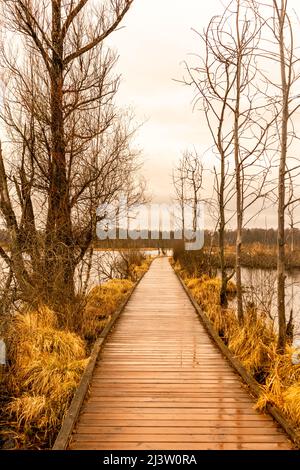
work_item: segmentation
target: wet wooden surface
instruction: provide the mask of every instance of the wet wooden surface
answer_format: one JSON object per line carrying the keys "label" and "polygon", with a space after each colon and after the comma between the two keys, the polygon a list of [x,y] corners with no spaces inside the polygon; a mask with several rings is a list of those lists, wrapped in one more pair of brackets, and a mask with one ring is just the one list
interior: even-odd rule
{"label": "wet wooden surface", "polygon": [[238,377],[208,336],[170,265],[167,258],[160,258],[154,261],[149,271],[136,289],[104,347],[95,370],[89,395],[84,404],[70,444],[70,449],[145,450],[245,449],[270,450],[292,448],[289,440],[270,416],[260,414],[253,409],[254,403]]}

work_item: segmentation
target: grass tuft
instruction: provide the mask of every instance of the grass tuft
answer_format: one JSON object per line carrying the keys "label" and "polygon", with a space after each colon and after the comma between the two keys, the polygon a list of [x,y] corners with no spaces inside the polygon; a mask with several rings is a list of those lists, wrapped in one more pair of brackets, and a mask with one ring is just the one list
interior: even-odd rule
{"label": "grass tuft", "polygon": [[82,314],[80,331],[80,335],[88,341],[94,340],[102,331],[110,320],[112,315],[129,294],[134,285],[133,281],[117,279],[113,279],[102,285],[94,287],[89,294],[87,300],[87,304]]}
{"label": "grass tuft", "polygon": [[54,435],[66,412],[87,362],[84,342],[79,336],[71,332],[57,329],[56,314],[44,306],[38,311],[33,311],[15,315],[8,331],[10,367],[7,386],[13,398],[6,408],[6,412],[15,419],[22,438],[22,445],[27,445],[35,434],[43,433],[49,439]]}

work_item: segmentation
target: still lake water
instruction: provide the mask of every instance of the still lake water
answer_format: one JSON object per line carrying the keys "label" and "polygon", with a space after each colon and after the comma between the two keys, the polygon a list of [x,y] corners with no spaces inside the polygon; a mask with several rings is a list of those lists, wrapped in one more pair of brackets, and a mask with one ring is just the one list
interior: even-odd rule
{"label": "still lake water", "polygon": [[[276,320],[276,307],[277,301],[276,282],[276,270],[269,270],[242,268],[242,280],[245,290],[245,300],[250,302],[252,301],[256,303],[260,309],[266,312],[271,312],[272,318]],[[291,311],[293,312],[295,337],[300,338],[300,270],[293,270],[287,273],[286,282],[286,316],[288,321]],[[234,306],[234,300],[231,305]]]}

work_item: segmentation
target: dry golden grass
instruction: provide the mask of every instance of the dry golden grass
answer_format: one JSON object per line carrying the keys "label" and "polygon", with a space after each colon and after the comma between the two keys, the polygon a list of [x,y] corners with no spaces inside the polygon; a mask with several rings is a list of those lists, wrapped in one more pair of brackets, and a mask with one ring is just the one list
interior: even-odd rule
{"label": "dry golden grass", "polygon": [[37,328],[35,331],[35,336],[33,341],[35,349],[40,352],[48,354],[57,355],[58,357],[62,357],[68,361],[72,360],[75,358],[81,359],[85,357],[85,348],[83,340],[73,333],[66,331],[61,331],[52,329],[48,327],[49,328]]}
{"label": "dry golden grass", "polygon": [[135,281],[139,280],[145,272],[149,269],[150,259],[146,259],[141,265],[137,265],[131,268],[131,279]]}
{"label": "dry golden grass", "polygon": [[266,319],[260,317],[254,318],[250,315],[246,313],[244,323],[242,327],[236,321],[230,330],[228,346],[235,356],[239,358],[248,372],[252,373],[253,375],[267,373],[274,359],[276,336],[273,329],[273,325]]}
{"label": "dry golden grass", "polygon": [[273,356],[273,362],[270,366],[269,373],[266,383],[262,389],[262,393],[256,407],[260,409],[265,408],[266,404],[270,403],[283,410],[293,425],[300,430],[300,365],[293,365],[291,361],[291,356],[293,352],[292,348],[288,348],[286,354],[281,356],[277,354],[274,347]]}
{"label": "dry golden grass", "polygon": [[[56,328],[56,323],[55,314],[48,309],[43,308],[39,311],[28,312],[24,314],[16,314],[11,323],[7,336],[9,347],[9,356],[12,362],[12,373],[9,374],[10,380],[19,384],[19,385],[12,388],[20,388],[23,382],[23,378],[27,373],[27,368],[37,360],[50,357],[55,357],[60,358],[67,363],[74,360],[82,360],[86,355],[84,341],[74,333]],[[47,311],[47,315],[42,315]]]}
{"label": "dry golden grass", "polygon": [[89,294],[87,300],[87,304],[82,314],[80,330],[80,335],[89,341],[94,340],[102,331],[110,320],[112,315],[129,294],[134,285],[132,281],[127,280],[113,279],[102,285],[94,287]]}
{"label": "dry golden grass", "polygon": [[300,385],[298,381],[298,384],[293,385],[284,391],[283,394],[284,409],[287,415],[297,429],[300,431]]}
{"label": "dry golden grass", "polygon": [[[55,399],[63,402],[70,391],[74,391],[80,379],[83,370],[86,365],[86,359],[69,361],[68,359],[63,356],[58,356],[51,354],[53,355],[44,355],[29,364],[24,371],[24,376],[23,387],[38,395],[45,395],[52,399]],[[67,362],[63,362],[64,358]]]}
{"label": "dry golden grass", "polygon": [[24,426],[28,427],[34,424],[38,425],[40,420],[44,418],[46,414],[46,410],[47,400],[45,396],[35,396],[24,394],[22,397],[13,399],[13,401],[8,405],[7,410],[12,416],[16,417],[19,427]]}
{"label": "dry golden grass", "polygon": [[22,436],[22,441],[37,431],[49,436],[55,431],[64,416],[87,362],[84,342],[80,337],[71,332],[57,329],[56,315],[44,306],[38,311],[33,311],[15,315],[12,321],[8,332],[9,354],[11,363],[8,378],[8,388],[14,397],[5,410],[10,414],[11,418],[16,420]]}
{"label": "dry golden grass", "polygon": [[[230,336],[230,332],[237,322],[236,317],[233,311],[229,309],[222,309],[219,303],[221,284],[220,279],[216,278],[210,278],[206,275],[204,275],[200,278],[192,278],[192,279],[185,277],[185,282],[187,286],[191,291],[195,299],[208,316],[214,327],[223,338],[227,340]],[[234,283],[230,281],[228,284],[228,294],[232,295],[236,288]]]}

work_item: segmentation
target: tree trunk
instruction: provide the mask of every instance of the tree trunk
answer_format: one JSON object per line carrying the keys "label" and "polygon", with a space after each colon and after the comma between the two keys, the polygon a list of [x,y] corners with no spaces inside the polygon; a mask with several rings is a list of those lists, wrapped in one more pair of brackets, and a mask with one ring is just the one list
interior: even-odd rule
{"label": "tree trunk", "polygon": [[236,250],[236,276],[237,298],[237,311],[239,323],[242,325],[244,320],[243,304],[242,289],[242,283],[241,262],[241,248],[242,244],[241,237],[241,230],[239,227],[237,231]]}
{"label": "tree trunk", "polygon": [[279,331],[277,348],[279,353],[284,353],[286,344],[286,323],[285,300],[285,266],[286,262],[285,257],[285,193],[286,171],[286,166],[288,138],[289,104],[289,86],[287,82],[286,71],[285,51],[284,46],[285,41],[284,36],[285,14],[285,10],[282,5],[280,18],[279,16],[280,40],[280,53],[281,75],[283,106],[282,113],[281,138],[281,148],[279,172],[278,191],[278,228],[277,251],[277,310]]}
{"label": "tree trunk", "polygon": [[[285,231],[284,202],[284,191],[285,169],[284,165],[284,171],[280,171],[279,197],[278,214],[278,229],[277,252],[277,310],[279,330],[278,343],[277,350],[282,353],[285,351],[286,339],[286,325],[285,302]],[[281,177],[283,172],[283,178]]]}
{"label": "tree trunk", "polygon": [[193,227],[193,231],[196,235],[198,228],[198,204],[198,194],[196,184],[195,176],[195,172],[193,172],[192,184],[193,184]]}
{"label": "tree trunk", "polygon": [[220,305],[225,308],[228,306],[227,293],[227,277],[225,261],[225,211],[224,202],[225,180],[225,159],[223,155],[221,155],[221,174],[219,196],[219,209],[220,213],[219,236],[219,248],[221,271],[221,280],[220,301]]}
{"label": "tree trunk", "polygon": [[63,59],[63,42],[61,36],[62,21],[61,16],[61,0],[52,0],[52,38],[53,50],[50,76],[51,86],[51,152],[49,200],[46,230],[46,256],[47,264],[46,269],[49,297],[58,303],[71,300],[74,296],[74,260],[71,217],[71,209],[69,201],[69,191],[67,177],[64,129],[63,90],[63,74],[64,70]]}
{"label": "tree trunk", "polygon": [[238,7],[236,19],[237,37],[238,41],[237,48],[237,57],[236,98],[234,122],[234,152],[235,166],[236,196],[237,226],[236,251],[236,276],[237,298],[237,313],[239,322],[242,326],[244,320],[243,305],[242,288],[241,265],[242,230],[243,224],[243,206],[241,172],[239,136],[240,103],[241,95],[241,79],[242,57],[239,26],[240,14],[240,3],[239,1],[237,7]]}
{"label": "tree trunk", "polygon": [[184,182],[182,179],[181,184],[181,191],[182,189],[181,198],[181,209],[182,215],[181,213],[182,219],[182,237],[185,242],[185,201],[184,186]]}

